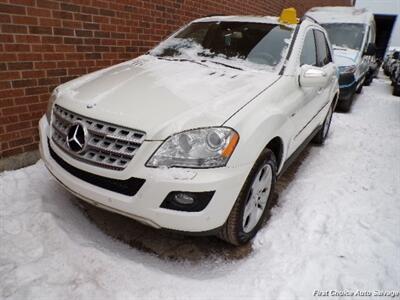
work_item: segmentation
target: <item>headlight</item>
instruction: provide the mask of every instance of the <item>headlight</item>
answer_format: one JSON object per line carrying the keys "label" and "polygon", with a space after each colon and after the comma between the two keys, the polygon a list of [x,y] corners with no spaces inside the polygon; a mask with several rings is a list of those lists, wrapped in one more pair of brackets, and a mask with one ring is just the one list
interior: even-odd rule
{"label": "headlight", "polygon": [[341,66],[339,67],[339,71],[341,74],[346,73],[354,73],[356,70],[356,66],[352,65],[350,66]]}
{"label": "headlight", "polygon": [[226,165],[236,146],[240,136],[232,129],[225,127],[212,127],[210,128],[203,128],[186,131],[174,135],[168,138],[155,152],[145,165],[149,167],[180,167],[203,168],[221,167]]}
{"label": "headlight", "polygon": [[51,95],[49,99],[46,113],[46,117],[49,124],[51,123],[51,117],[53,105],[57,97],[57,90],[55,89]]}

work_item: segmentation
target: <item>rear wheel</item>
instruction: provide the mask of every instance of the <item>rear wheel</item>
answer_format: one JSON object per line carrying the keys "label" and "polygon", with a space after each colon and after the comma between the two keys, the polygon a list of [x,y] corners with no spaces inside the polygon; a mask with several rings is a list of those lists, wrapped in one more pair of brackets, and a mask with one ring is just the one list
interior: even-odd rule
{"label": "rear wheel", "polygon": [[348,97],[348,98],[344,100],[340,100],[338,103],[338,109],[344,112],[349,112],[353,101],[354,95],[353,93],[352,95]]}
{"label": "rear wheel", "polygon": [[333,113],[333,108],[332,105],[329,109],[329,110],[323,124],[321,128],[316,135],[313,140],[314,143],[317,144],[322,145],[324,142],[327,136],[329,131]]}
{"label": "rear wheel", "polygon": [[218,236],[222,239],[232,244],[237,245],[244,244],[253,238],[261,226],[269,217],[269,212],[273,204],[272,197],[276,180],[277,164],[275,156],[271,150],[265,149],[260,155],[250,172],[234,205],[226,222],[219,232]]}

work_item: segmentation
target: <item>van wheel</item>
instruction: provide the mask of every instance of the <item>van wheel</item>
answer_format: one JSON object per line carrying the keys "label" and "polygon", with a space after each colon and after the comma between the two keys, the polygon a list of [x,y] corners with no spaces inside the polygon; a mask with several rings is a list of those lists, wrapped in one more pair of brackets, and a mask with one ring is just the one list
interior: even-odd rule
{"label": "van wheel", "polygon": [[276,158],[273,152],[269,149],[265,149],[258,158],[250,172],[234,205],[226,222],[218,234],[218,237],[234,245],[239,245],[244,244],[251,240],[256,234],[262,225],[270,216],[270,210],[273,205],[272,196],[276,180],[277,164]]}
{"label": "van wheel", "polygon": [[344,112],[349,112],[353,101],[354,95],[353,93],[348,99],[339,101],[338,104],[339,111],[340,110]]}
{"label": "van wheel", "polygon": [[322,145],[324,142],[327,136],[329,131],[333,113],[333,107],[331,106],[328,111],[327,115],[321,128],[317,133],[314,138],[313,141],[315,144]]}

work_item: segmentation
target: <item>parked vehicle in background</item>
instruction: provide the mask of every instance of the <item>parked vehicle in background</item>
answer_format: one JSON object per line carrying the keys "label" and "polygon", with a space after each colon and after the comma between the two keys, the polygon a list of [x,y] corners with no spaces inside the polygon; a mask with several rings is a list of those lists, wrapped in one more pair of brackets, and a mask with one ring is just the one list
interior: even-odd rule
{"label": "parked vehicle in background", "polygon": [[399,66],[399,63],[400,57],[397,57],[397,59],[394,59],[390,67],[389,77],[391,78],[392,84],[393,86],[394,78],[396,77]]}
{"label": "parked vehicle in background", "polygon": [[306,14],[318,21],[327,32],[333,48],[334,56],[334,61],[339,68],[340,76],[339,80],[340,90],[340,97],[338,105],[340,109],[346,112],[350,110],[354,95],[361,92],[363,85],[369,85],[372,81],[377,71],[378,65],[375,59],[375,39],[376,29],[373,14],[364,9],[358,9],[351,7],[317,7],[309,10]]}
{"label": "parked vehicle in background", "polygon": [[394,51],[388,51],[384,57],[383,59],[382,68],[384,72],[384,73],[387,77],[389,75],[388,70],[388,63],[391,56],[393,52]]}
{"label": "parked vehicle in background", "polygon": [[250,240],[269,216],[275,182],[293,160],[311,140],[322,145],[328,132],[339,93],[337,73],[326,32],[321,26],[307,18],[299,22],[293,9],[284,12],[281,17],[221,16],[207,17],[191,22],[147,54],[127,62],[82,77],[57,87],[51,97],[47,114],[40,121],[41,155],[49,171],[71,192],[86,201],[138,220],[151,226],[195,234],[214,234],[236,246]]}
{"label": "parked vehicle in background", "polygon": [[398,96],[400,96],[400,71],[397,71],[396,75],[394,79],[393,88],[393,95]]}
{"label": "parked vehicle in background", "polygon": [[[375,60],[376,61],[372,62],[370,70],[371,72],[371,82],[369,83],[372,83],[373,79],[378,77],[379,71],[381,67],[382,63],[382,60],[379,58],[375,58]],[[365,85],[366,85],[365,81],[364,84]]]}
{"label": "parked vehicle in background", "polygon": [[393,95],[398,96],[400,96],[400,58],[397,58],[393,64],[390,78],[392,83],[393,89]]}
{"label": "parked vehicle in background", "polygon": [[400,51],[396,50],[393,50],[388,54],[383,67],[384,69],[384,73],[385,75],[390,77],[392,76],[394,71],[395,71],[396,66],[396,62],[399,60],[400,56]]}

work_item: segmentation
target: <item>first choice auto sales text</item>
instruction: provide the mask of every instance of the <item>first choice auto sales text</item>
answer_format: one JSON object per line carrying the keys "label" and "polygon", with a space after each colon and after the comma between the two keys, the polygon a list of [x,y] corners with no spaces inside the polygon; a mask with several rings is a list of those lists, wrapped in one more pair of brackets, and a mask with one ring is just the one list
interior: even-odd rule
{"label": "first choice auto sales text", "polygon": [[367,297],[376,296],[383,297],[381,296],[388,297],[400,297],[400,291],[381,291],[377,290],[373,291],[361,291],[363,290],[350,291],[344,290],[346,291],[332,290],[314,290],[313,295],[314,296],[322,297],[326,296],[327,297],[331,296],[338,297],[345,297],[354,296]]}

